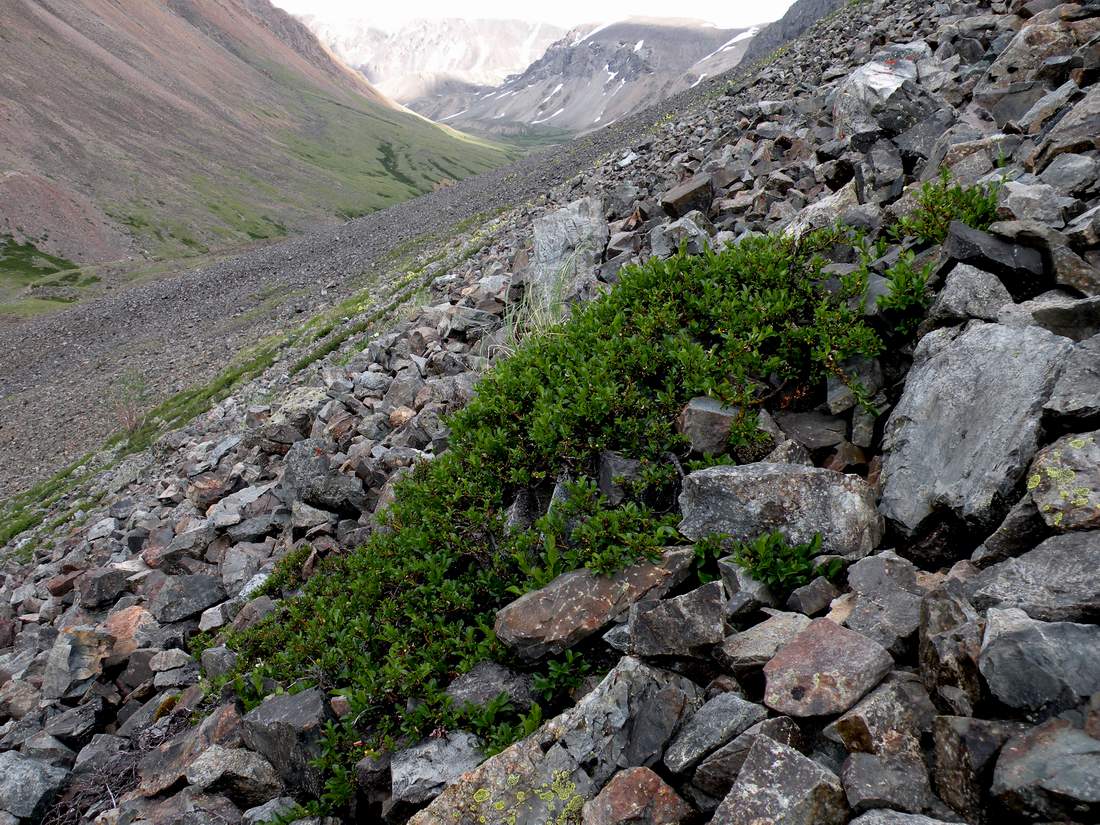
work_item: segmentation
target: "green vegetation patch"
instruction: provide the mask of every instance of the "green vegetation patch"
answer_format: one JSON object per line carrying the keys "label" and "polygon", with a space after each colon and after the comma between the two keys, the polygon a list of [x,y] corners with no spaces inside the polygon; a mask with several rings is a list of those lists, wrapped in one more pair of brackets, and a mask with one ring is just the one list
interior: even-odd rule
{"label": "green vegetation patch", "polygon": [[19,242],[10,236],[0,236],[0,281],[23,285],[30,285],[46,277],[62,272],[79,269],[78,265],[66,259],[41,251],[31,241]]}
{"label": "green vegetation patch", "polygon": [[[524,733],[533,721],[501,703],[488,711],[452,707],[442,691],[454,676],[486,658],[510,661],[491,629],[498,607],[578,566],[608,574],[676,542],[675,470],[664,457],[685,447],[674,426],[676,414],[689,398],[703,394],[753,410],[773,395],[775,378],[792,387],[814,386],[854,355],[875,356],[883,344],[850,300],[861,296],[866,284],[853,277],[836,293],[824,288],[822,253],[852,238],[842,230],[826,230],[797,241],[780,236],[750,238],[724,251],[695,257],[682,254],[626,270],[613,292],[581,308],[549,334],[531,337],[483,378],[474,401],[451,420],[451,450],[404,478],[382,529],[358,552],[327,558],[300,596],[285,599],[273,617],[229,642],[242,656],[235,686],[249,705],[271,690],[293,690],[312,683],[347,697],[352,712],[331,730],[323,763],[330,781],[324,803],[337,807],[351,791],[351,766],[363,751],[356,741],[382,747],[401,737],[421,737],[439,726],[472,729],[499,749]],[[643,461],[643,475],[626,501],[613,508],[589,480],[603,450],[618,450]],[[559,478],[577,479],[559,488],[554,507],[528,530],[506,531],[507,509],[518,494],[547,499]],[[537,675],[549,710],[565,703],[565,689],[587,665],[576,658],[549,663]]]}

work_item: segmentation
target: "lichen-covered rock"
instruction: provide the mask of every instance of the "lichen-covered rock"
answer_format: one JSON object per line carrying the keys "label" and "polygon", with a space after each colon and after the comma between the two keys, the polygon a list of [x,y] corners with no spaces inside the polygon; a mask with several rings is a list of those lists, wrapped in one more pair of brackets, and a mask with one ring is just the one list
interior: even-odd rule
{"label": "lichen-covered rock", "polygon": [[866,637],[823,618],[815,620],[781,649],[763,669],[766,679],[765,704],[780,713],[797,717],[833,715],[844,712],[881,681],[893,666],[893,659],[881,645]]}
{"label": "lichen-covered rock", "polygon": [[738,775],[757,737],[765,736],[801,752],[806,750],[806,738],[796,723],[788,717],[781,716],[763,720],[754,725],[715,751],[701,762],[692,775],[692,786],[718,799],[722,799],[727,795]]}
{"label": "lichen-covered rock", "polygon": [[667,744],[683,724],[703,703],[702,690],[684,677],[647,665],[632,657],[624,657],[600,684],[573,707],[544,725],[538,732],[493,757],[449,787],[426,808],[411,819],[410,825],[478,825],[482,817],[491,822],[506,821],[521,825],[544,823],[549,816],[579,815],[585,802],[591,799],[624,767],[651,767],[663,757]]}
{"label": "lichen-covered rock", "polygon": [[1029,552],[987,568],[980,576],[973,597],[974,605],[979,608],[995,606],[1020,608],[1033,618],[1045,621],[1095,621],[1100,615],[1100,544],[1100,531],[1085,531],[1050,537]]}
{"label": "lichen-covered rock", "polygon": [[635,565],[611,576],[600,576],[584,568],[563,574],[542,589],[527,593],[498,612],[494,628],[499,639],[523,658],[531,660],[558,653],[600,630],[644,596],[657,598],[685,577],[694,555],[689,549],[666,552],[662,563]]}
{"label": "lichen-covered rock", "polygon": [[724,533],[748,540],[779,529],[793,543],[810,542],[818,532],[822,535],[822,552],[859,558],[870,553],[882,539],[882,522],[875,508],[875,498],[872,489],[860,478],[827,470],[799,465],[757,463],[739,466],[716,466],[692,473],[685,478],[679,504],[684,515],[679,529],[686,537],[696,540],[712,533]]}
{"label": "lichen-covered rock", "polygon": [[880,754],[899,752],[919,753],[921,737],[931,729],[936,710],[918,677],[907,673],[895,672],[836,721],[825,733],[840,741],[849,752],[862,752]]}
{"label": "lichen-covered rock", "polygon": [[[1051,393],[1060,368],[1072,346],[1070,342],[1038,328],[1012,329],[998,324],[974,324],[957,336],[949,330],[938,330],[924,337],[918,346],[904,392],[887,423],[883,441],[884,446],[882,512],[904,532],[912,535],[932,522],[941,508],[972,526],[992,528],[1009,508],[1012,494],[1037,449],[1043,407]],[[999,423],[995,428],[987,425],[993,418]]]}
{"label": "lichen-covered rock", "polygon": [[1097,529],[1100,524],[1100,431],[1065,436],[1044,448],[1036,455],[1028,475],[1027,487],[1044,522],[1055,530],[1064,531]]}
{"label": "lichen-covered rock", "polygon": [[736,781],[716,812],[712,821],[729,825],[754,825],[766,822],[772,825],[838,825],[847,821],[848,809],[840,782],[834,774],[798,752],[765,736],[759,736],[755,740]]}

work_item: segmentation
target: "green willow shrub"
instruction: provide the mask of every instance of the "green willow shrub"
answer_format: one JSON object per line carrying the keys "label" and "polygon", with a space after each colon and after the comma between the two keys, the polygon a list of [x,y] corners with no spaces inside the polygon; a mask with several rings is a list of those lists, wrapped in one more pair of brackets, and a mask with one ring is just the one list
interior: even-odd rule
{"label": "green willow shrub", "polygon": [[937,180],[925,182],[916,196],[918,207],[913,213],[900,219],[894,228],[897,238],[913,237],[924,243],[943,243],[947,236],[950,223],[957,220],[979,230],[986,230],[995,220],[1001,184],[995,182],[987,185],[966,186],[952,181],[948,169],[942,169]]}
{"label": "green willow shrub", "polygon": [[[826,375],[844,376],[840,366],[848,357],[877,355],[882,343],[858,310],[865,284],[849,278],[836,293],[823,288],[823,254],[852,237],[842,230],[821,230],[796,240],[778,235],[748,238],[722,251],[649,262],[622,270],[620,283],[609,293],[581,307],[551,335],[531,337],[483,377],[474,400],[451,419],[451,449],[402,480],[381,529],[357,552],[328,558],[297,597],[285,599],[267,620],[228,641],[240,655],[239,672],[229,677],[251,704],[265,691],[315,685],[347,697],[351,712],[330,730],[321,764],[330,780],[322,807],[337,808],[350,791],[349,771],[366,746],[383,747],[398,739],[422,737],[434,729],[460,726],[482,735],[494,750],[529,731],[543,712],[564,706],[579,663],[565,661],[538,671],[546,705],[522,716],[503,702],[490,712],[454,707],[444,692],[451,678],[487,658],[514,663],[491,631],[497,609],[516,597],[579,565],[604,575],[678,542],[670,499],[675,473],[667,470],[667,453],[683,452],[684,440],[675,431],[676,414],[688,399],[703,394],[752,411],[781,389],[818,386]],[[618,450],[644,462],[647,483],[631,487],[631,498],[613,508],[590,483],[603,450]],[[578,479],[550,513],[519,533],[505,531],[506,509],[520,490],[547,490],[562,476]]]}

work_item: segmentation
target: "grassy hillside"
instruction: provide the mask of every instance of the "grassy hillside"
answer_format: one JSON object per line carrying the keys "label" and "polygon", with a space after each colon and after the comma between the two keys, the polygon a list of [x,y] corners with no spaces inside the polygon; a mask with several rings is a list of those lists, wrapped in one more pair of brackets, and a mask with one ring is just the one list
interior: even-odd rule
{"label": "grassy hillside", "polygon": [[[47,5],[25,2],[0,31],[0,109],[9,114],[0,121],[0,236],[81,265],[123,260],[154,261],[206,253],[373,211],[506,162],[517,151],[457,133],[397,107],[323,49],[303,26],[263,0],[227,0],[218,4],[179,0],[153,4],[138,0],[68,0]],[[54,290],[44,300],[63,302],[81,294]]]}

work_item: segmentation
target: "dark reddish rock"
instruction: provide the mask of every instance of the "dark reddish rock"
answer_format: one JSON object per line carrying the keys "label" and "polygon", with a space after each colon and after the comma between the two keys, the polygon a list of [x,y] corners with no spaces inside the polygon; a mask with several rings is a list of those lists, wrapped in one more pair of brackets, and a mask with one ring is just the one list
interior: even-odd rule
{"label": "dark reddish rock", "polygon": [[933,724],[934,758],[934,779],[939,796],[969,822],[987,823],[990,806],[988,794],[997,757],[1002,746],[1009,738],[1025,731],[1027,727],[1020,723],[978,719],[958,716],[938,716]]}
{"label": "dark reddish rock", "polygon": [[765,704],[778,712],[796,717],[832,715],[844,712],[881,681],[893,666],[893,659],[883,647],[874,641],[823,618],[815,620],[777,653],[763,669],[766,679]]}
{"label": "dark reddish rock", "polygon": [[644,596],[658,597],[683,579],[694,557],[692,550],[668,551],[660,564],[638,564],[611,576],[601,576],[583,568],[562,575],[543,588],[524,595],[498,612],[494,628],[500,640],[524,659],[534,660],[549,654],[559,653],[600,630]]}
{"label": "dark reddish rock", "polygon": [[978,659],[982,639],[983,623],[979,614],[966,597],[961,584],[956,581],[948,581],[930,592],[922,599],[918,651],[921,676],[925,686],[936,702],[952,709],[956,715],[970,715],[983,696],[983,681],[978,670]]}
{"label": "dark reddish rock", "polygon": [[1077,822],[1093,822],[1100,819],[1100,742],[1065,720],[1052,720],[1008,740],[1001,750],[995,769],[991,794],[1007,810],[1031,820],[1061,820]]}
{"label": "dark reddish rock", "polygon": [[623,770],[616,774],[596,797],[585,804],[582,813],[583,825],[675,825],[691,817],[694,812],[676,793],[671,787],[649,768],[637,767]]}
{"label": "dark reddish rock", "polygon": [[678,218],[694,210],[701,210],[704,214],[708,211],[714,196],[713,186],[710,174],[700,173],[679,184],[668,191],[661,198],[661,206],[670,217]]}
{"label": "dark reddish rock", "polygon": [[848,802],[853,811],[858,813],[879,808],[888,808],[910,813],[927,812],[936,806],[924,761],[920,754],[908,753],[874,754],[858,752],[850,755],[844,765],[841,776]]}
{"label": "dark reddish rock", "polygon": [[655,602],[648,601],[631,606],[626,632],[628,636],[627,647],[630,653],[642,656],[686,656],[701,655],[714,645],[723,641],[726,632],[724,621],[725,594],[722,582],[712,582],[680,596]]}
{"label": "dark reddish rock", "polygon": [[921,736],[930,730],[936,710],[918,676],[896,671],[831,726],[831,734],[841,741],[849,752],[863,752],[879,754],[898,752],[919,752]]}

